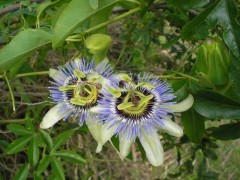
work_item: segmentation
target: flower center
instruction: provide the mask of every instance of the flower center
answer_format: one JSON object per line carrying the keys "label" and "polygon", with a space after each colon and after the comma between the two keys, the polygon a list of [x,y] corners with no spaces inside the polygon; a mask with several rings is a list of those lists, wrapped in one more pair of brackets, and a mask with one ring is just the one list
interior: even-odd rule
{"label": "flower center", "polygon": [[125,96],[122,97],[123,101],[118,106],[117,104],[117,109],[121,111],[126,114],[130,115],[134,115],[137,116],[142,115],[145,111],[149,103],[149,102],[153,97],[153,95],[145,95],[142,93],[135,90],[135,91],[128,92]]}
{"label": "flower center", "polygon": [[74,70],[74,75],[78,76],[77,77],[77,79],[73,80],[74,79],[69,80],[69,84],[68,85],[59,87],[59,90],[62,91],[66,92],[66,93],[68,96],[68,100],[69,100],[71,104],[85,107],[86,106],[91,106],[97,103],[99,93],[98,90],[101,89],[101,84],[89,81],[88,80],[83,72],[78,70]]}

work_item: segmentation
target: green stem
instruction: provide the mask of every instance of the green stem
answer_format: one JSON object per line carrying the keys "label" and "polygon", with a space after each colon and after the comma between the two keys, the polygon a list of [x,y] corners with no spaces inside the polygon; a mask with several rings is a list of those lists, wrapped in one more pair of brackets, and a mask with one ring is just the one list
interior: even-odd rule
{"label": "green stem", "polygon": [[84,34],[89,33],[96,30],[100,29],[110,24],[119,20],[132,14],[136,12],[141,10],[141,7],[136,7],[138,8],[135,8],[131,10],[130,10],[127,12],[116,17],[105,22],[91,28],[85,31]]}
{"label": "green stem", "polygon": [[200,82],[199,81],[198,79],[193,77],[189,75],[184,74],[179,72],[176,73],[180,75],[183,77],[185,77],[192,80],[196,82]]}
{"label": "green stem", "polygon": [[15,99],[13,93],[12,88],[9,81],[7,76],[5,72],[4,76],[8,86],[10,93],[12,101],[13,111],[15,111],[16,110],[15,105]]}
{"label": "green stem", "polygon": [[[17,78],[29,76],[42,75],[48,75],[49,73],[49,71],[42,71],[38,72],[34,72],[26,73],[18,74],[14,77]],[[5,76],[4,75],[0,75],[0,78],[4,78]]]}
{"label": "green stem", "polygon": [[10,119],[8,120],[0,120],[0,124],[14,123],[21,123],[25,122],[25,119]]}
{"label": "green stem", "polygon": [[15,76],[16,78],[29,76],[42,75],[48,75],[49,73],[49,71],[42,71],[40,72],[32,72],[28,73],[18,74]]}

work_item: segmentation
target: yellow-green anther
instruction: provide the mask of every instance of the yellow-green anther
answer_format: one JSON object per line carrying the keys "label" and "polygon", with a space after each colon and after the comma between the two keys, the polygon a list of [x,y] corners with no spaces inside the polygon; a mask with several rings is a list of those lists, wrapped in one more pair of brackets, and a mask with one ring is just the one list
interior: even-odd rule
{"label": "yellow-green anther", "polygon": [[86,105],[86,102],[76,98],[71,98],[70,101],[70,103],[77,105],[84,106]]}
{"label": "yellow-green anther", "polygon": [[63,91],[72,90],[78,87],[76,86],[78,85],[66,85],[68,86],[63,86],[59,87],[59,91]]}
{"label": "yellow-green anther", "polygon": [[136,88],[140,86],[143,86],[149,88],[157,88],[155,86],[151,84],[146,82],[143,82],[138,84],[134,87]]}
{"label": "yellow-green anther", "polygon": [[135,106],[132,102],[124,102],[126,103],[122,103],[117,106],[118,110],[122,110],[127,108]]}
{"label": "yellow-green anther", "polygon": [[112,87],[111,86],[108,90],[114,97],[119,98],[121,95],[121,91],[118,90]]}
{"label": "yellow-green anther", "polygon": [[140,106],[145,103],[146,103],[153,98],[153,95],[148,95],[146,96],[141,98],[140,103],[139,101],[139,106]]}
{"label": "yellow-green anther", "polygon": [[132,81],[131,76],[130,78],[127,74],[123,74],[121,77],[122,80],[127,82],[131,82]]}
{"label": "yellow-green anther", "polygon": [[75,69],[74,71],[74,75],[78,77],[78,79],[85,78],[86,76],[82,71]]}
{"label": "yellow-green anther", "polygon": [[97,74],[93,74],[95,75],[88,76],[88,80],[91,82],[95,82],[99,80],[101,77],[101,76]]}

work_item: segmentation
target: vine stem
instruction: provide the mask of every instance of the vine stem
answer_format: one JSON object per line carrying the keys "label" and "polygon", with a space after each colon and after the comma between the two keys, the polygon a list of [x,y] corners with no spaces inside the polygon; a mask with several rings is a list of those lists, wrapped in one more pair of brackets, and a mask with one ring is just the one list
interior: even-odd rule
{"label": "vine stem", "polygon": [[15,99],[13,93],[12,88],[9,81],[7,76],[5,72],[4,76],[8,86],[10,93],[10,94],[12,101],[13,111],[15,111],[16,110],[15,105]]}
{"label": "vine stem", "polygon": [[68,41],[72,41],[72,39],[77,38],[81,38],[77,40],[80,41],[80,39],[81,39],[83,35],[94,31],[102,28],[112,23],[117,21],[130,15],[141,10],[141,7],[136,7],[138,8],[135,8],[114,18],[104,22],[91,28],[90,28],[84,32],[83,33],[83,34],[76,34],[68,37],[67,39]]}
{"label": "vine stem", "polygon": [[130,15],[136,12],[141,10],[141,7],[136,7],[138,8],[135,8],[131,10],[130,10],[127,12],[114,18],[107,21],[91,28],[85,31],[84,33],[89,33],[98,29],[102,29],[101,28],[106,26],[121,19]]}
{"label": "vine stem", "polygon": [[21,123],[25,122],[25,119],[9,119],[7,120],[0,120],[0,124],[13,123]]}
{"label": "vine stem", "polygon": [[[49,73],[49,71],[42,71],[38,72],[34,72],[26,73],[18,74],[14,77],[17,78],[29,76],[42,75],[48,75]],[[4,76],[5,75],[0,75],[0,78],[3,78]]]}

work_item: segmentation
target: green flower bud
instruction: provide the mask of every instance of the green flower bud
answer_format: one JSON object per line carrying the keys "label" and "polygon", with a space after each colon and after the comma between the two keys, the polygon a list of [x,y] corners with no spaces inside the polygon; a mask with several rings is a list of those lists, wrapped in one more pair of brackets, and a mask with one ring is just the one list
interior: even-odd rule
{"label": "green flower bud", "polygon": [[204,44],[199,47],[197,55],[196,65],[196,69],[198,73],[205,74],[208,79],[215,85],[217,86],[224,85],[228,82],[228,67],[230,63],[230,53],[224,43],[218,38],[211,39],[209,38]]}
{"label": "green flower bud", "polygon": [[85,40],[85,44],[87,48],[88,48],[90,53],[93,54],[93,57],[95,61],[95,63],[97,63],[104,59],[111,44],[112,40],[110,36],[103,34],[94,34],[90,36]]}

